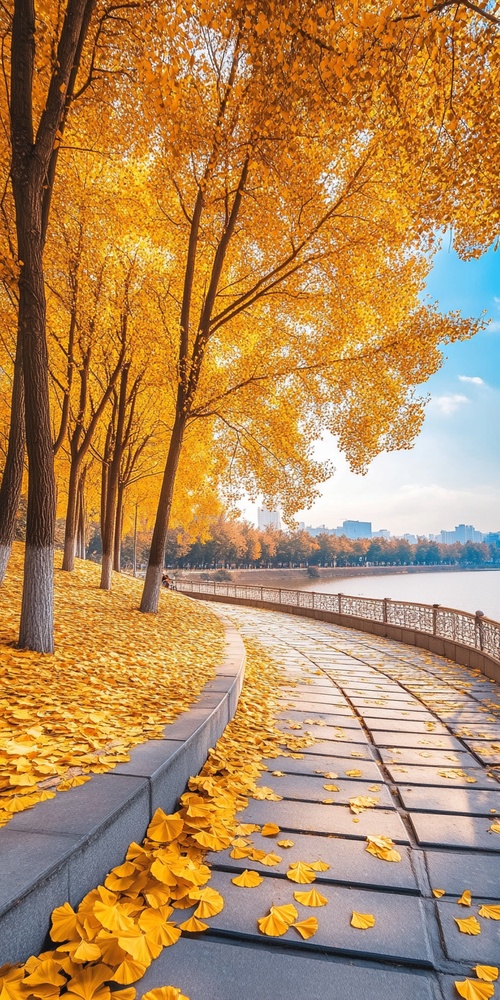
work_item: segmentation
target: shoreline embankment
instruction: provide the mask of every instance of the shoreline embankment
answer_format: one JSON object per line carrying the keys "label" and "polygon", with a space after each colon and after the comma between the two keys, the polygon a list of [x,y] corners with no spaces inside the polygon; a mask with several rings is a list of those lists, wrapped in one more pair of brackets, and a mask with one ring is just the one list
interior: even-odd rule
{"label": "shoreline embankment", "polygon": [[[300,589],[300,583],[311,586],[316,582],[339,580],[353,578],[392,575],[409,575],[423,573],[469,572],[490,570],[499,572],[500,568],[491,566],[463,567],[455,565],[401,565],[397,566],[326,567],[313,567],[318,571],[318,575],[310,576],[306,567],[283,568],[229,569],[231,576],[230,582],[247,585],[264,585]],[[172,570],[171,573],[186,580],[198,580],[202,574],[214,580],[216,570]]]}

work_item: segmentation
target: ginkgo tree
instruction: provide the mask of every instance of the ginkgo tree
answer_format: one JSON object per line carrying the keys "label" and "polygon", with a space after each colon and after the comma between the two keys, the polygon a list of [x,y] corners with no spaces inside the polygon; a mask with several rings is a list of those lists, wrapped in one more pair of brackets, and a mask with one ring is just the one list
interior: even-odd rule
{"label": "ginkgo tree", "polygon": [[176,254],[169,285],[169,329],[177,331],[177,381],[173,424],[141,607],[142,611],[156,611],[171,503],[186,426],[203,417],[213,421],[215,434],[226,438],[240,482],[257,486],[290,510],[304,505],[327,470],[313,461],[312,443],[325,427],[337,433],[355,468],[361,469],[381,448],[409,446],[422,421],[422,406],[411,390],[433,372],[441,361],[437,345],[444,340],[469,335],[475,328],[455,317],[445,319],[418,300],[427,266],[420,227],[408,195],[416,182],[389,160],[379,134],[360,127],[358,108],[351,103],[322,103],[316,75],[283,68],[281,34],[264,36],[262,15],[244,7],[240,18],[227,19],[220,10],[176,25],[175,41],[166,30],[164,13],[158,20],[153,55],[145,54],[143,92],[154,117],[155,137],[151,174],[159,206],[158,238],[170,245],[176,233]]}

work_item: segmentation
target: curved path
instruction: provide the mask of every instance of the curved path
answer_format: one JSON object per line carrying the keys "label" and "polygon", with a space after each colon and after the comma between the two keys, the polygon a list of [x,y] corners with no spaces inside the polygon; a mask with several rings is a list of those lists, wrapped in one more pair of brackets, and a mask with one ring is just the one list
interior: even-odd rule
{"label": "curved path", "polygon": [[[500,687],[476,672],[424,651],[370,635],[273,612],[224,605],[220,607],[244,636],[260,641],[286,668],[290,683],[283,693],[280,727],[287,733],[313,735],[317,742],[299,754],[265,761],[269,770],[259,781],[281,796],[280,801],[252,801],[240,815],[242,823],[276,823],[281,830],[275,839],[252,834],[253,846],[277,853],[283,860],[272,866],[231,858],[229,852],[211,853],[212,886],[224,894],[225,909],[210,921],[210,930],[198,939],[183,938],[174,949],[166,949],[140,983],[143,992],[168,982],[180,985],[192,1000],[450,1000],[457,995],[453,982],[475,977],[474,965],[500,965],[500,921],[479,915],[481,905],[500,905],[500,833],[491,828],[500,809]],[[257,932],[257,918],[266,914],[271,904],[296,903],[302,920],[316,915],[319,925],[315,936],[304,942],[292,928],[282,937],[265,937]],[[314,885],[328,900],[329,904],[313,909],[294,902],[293,891],[310,889],[285,878],[290,862],[320,860],[331,866],[318,874]],[[384,835],[393,839],[402,860],[391,864],[366,852],[366,835]],[[265,876],[258,888],[241,890],[230,881],[247,867]],[[363,931],[350,925],[352,911],[375,916],[375,925]],[[460,931],[455,920],[474,916],[481,932],[472,936]],[[348,800],[367,795],[377,802],[355,815]],[[472,906],[457,903],[466,888],[472,892]],[[275,842],[285,837],[295,843],[283,850]],[[434,897],[432,889],[446,890],[440,899]]]}

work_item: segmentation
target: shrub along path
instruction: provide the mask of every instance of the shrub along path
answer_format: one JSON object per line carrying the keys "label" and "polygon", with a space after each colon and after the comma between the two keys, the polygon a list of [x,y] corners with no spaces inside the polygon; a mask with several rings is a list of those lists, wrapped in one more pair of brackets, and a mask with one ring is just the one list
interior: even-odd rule
{"label": "shrub along path", "polygon": [[245,809],[238,813],[239,825],[230,846],[205,856],[212,869],[211,887],[222,895],[225,904],[210,920],[204,936],[183,935],[175,948],[166,948],[138,984],[138,996],[165,983],[178,983],[191,1000],[318,1000],[331,997],[378,1000],[433,1000],[456,997],[486,998],[494,995],[500,952],[500,706],[500,688],[480,674],[439,657],[383,639],[277,613],[222,606],[246,639],[255,640],[286,667],[285,686],[280,692],[278,729],[308,745],[263,760],[267,767]]}

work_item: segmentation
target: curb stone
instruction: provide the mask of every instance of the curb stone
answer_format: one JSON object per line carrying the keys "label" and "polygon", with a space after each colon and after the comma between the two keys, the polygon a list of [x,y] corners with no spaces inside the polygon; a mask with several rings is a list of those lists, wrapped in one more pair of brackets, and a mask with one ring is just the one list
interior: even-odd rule
{"label": "curb stone", "polygon": [[154,811],[160,806],[168,813],[173,810],[190,777],[197,774],[207,759],[208,753],[235,714],[245,670],[245,649],[240,635],[224,615],[219,614],[225,628],[226,648],[223,660],[193,706],[165,728],[164,738],[139,744],[131,750],[129,761],[104,774],[94,775],[83,785],[16,815],[0,832],[0,964],[22,962],[47,946],[50,912],[67,901],[76,907],[85,894],[101,882],[112,868],[122,862],[130,842],[142,841]]}

